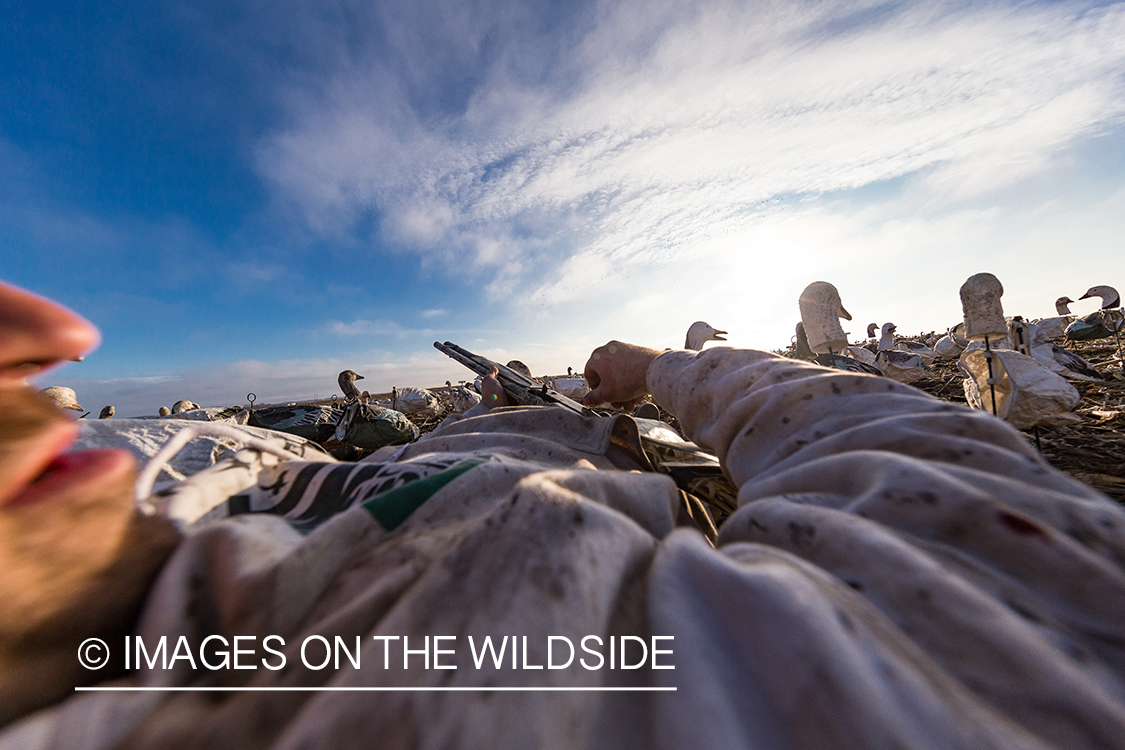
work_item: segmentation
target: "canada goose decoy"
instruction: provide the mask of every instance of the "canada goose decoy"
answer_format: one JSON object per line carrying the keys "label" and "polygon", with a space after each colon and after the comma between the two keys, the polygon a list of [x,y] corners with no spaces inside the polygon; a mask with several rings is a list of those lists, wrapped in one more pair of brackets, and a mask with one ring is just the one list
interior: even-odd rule
{"label": "canada goose decoy", "polygon": [[112,404],[107,406],[103,407],[99,415],[99,419],[112,419],[115,413],[115,408]]}
{"label": "canada goose decoy", "polygon": [[1065,337],[1070,340],[1093,340],[1111,337],[1125,329],[1125,316],[1120,308],[1120,296],[1115,288],[1103,285],[1090,288],[1079,300],[1099,296],[1103,301],[1099,310],[1072,322],[1065,330]]}
{"label": "canada goose decoy", "polygon": [[697,351],[701,351],[705,343],[710,340],[725,341],[726,331],[719,330],[702,321],[697,321],[690,326],[686,334],[685,349],[690,350]]}
{"label": "canada goose decoy", "polygon": [[346,401],[358,400],[361,395],[360,390],[353,384],[357,380],[364,379],[364,377],[349,369],[339,372],[338,379],[338,383]]}

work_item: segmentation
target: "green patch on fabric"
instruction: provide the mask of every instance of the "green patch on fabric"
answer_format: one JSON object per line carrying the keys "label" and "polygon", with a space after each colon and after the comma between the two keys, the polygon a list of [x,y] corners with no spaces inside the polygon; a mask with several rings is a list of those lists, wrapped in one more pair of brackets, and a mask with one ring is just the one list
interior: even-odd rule
{"label": "green patch on fabric", "polygon": [[476,458],[463,461],[443,471],[417,480],[380,494],[365,502],[363,506],[386,531],[392,531],[404,522],[417,508],[448,483],[465,472],[485,462],[486,458]]}

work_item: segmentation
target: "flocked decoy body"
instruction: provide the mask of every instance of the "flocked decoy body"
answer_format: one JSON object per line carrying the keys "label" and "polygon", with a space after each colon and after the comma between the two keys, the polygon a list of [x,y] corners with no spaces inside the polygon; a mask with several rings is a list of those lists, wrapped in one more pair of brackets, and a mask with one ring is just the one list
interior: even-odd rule
{"label": "flocked decoy body", "polygon": [[1090,288],[1080,299],[1095,297],[1101,298],[1102,304],[1099,310],[1072,322],[1065,330],[1065,337],[1070,340],[1093,340],[1111,337],[1125,330],[1125,315],[1120,308],[1120,295],[1114,287],[1101,285]]}
{"label": "flocked decoy body", "polygon": [[481,396],[469,389],[463,386],[454,387],[451,382],[446,380],[447,392],[447,396],[452,412],[457,413],[464,413],[481,402]]}
{"label": "flocked decoy body", "polygon": [[112,419],[115,413],[115,408],[112,404],[107,406],[103,407],[99,415],[99,419]]}
{"label": "flocked decoy body", "polygon": [[338,379],[338,383],[345,400],[349,401],[353,400],[357,400],[362,396],[359,390],[354,384],[356,380],[364,379],[364,377],[349,369],[339,372]]}
{"label": "flocked decoy body", "polygon": [[706,342],[712,340],[721,341],[725,341],[726,331],[719,330],[714,328],[707,323],[702,321],[697,321],[690,326],[687,332],[685,343],[685,349],[696,351],[700,351]]}
{"label": "flocked decoy body", "polygon": [[1068,307],[1075,302],[1067,296],[1056,298],[1055,305],[1057,316],[1037,320],[1032,322],[1037,326],[1038,333],[1046,340],[1059,340],[1065,338],[1065,331],[1068,325],[1074,321],[1075,317]]}
{"label": "flocked decoy body", "polygon": [[914,341],[907,339],[902,339],[894,343],[894,348],[920,356],[925,365],[930,365],[936,358],[936,352],[930,347],[923,343]]}
{"label": "flocked decoy body", "polygon": [[47,397],[59,408],[67,410],[80,411],[84,411],[83,407],[78,404],[75,391],[69,387],[57,386],[53,386],[44,389],[40,392]]}

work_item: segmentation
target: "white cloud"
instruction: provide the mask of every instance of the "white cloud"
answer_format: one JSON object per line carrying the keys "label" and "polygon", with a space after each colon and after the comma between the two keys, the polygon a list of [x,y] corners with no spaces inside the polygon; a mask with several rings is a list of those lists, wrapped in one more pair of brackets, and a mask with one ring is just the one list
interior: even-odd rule
{"label": "white cloud", "polygon": [[400,334],[404,332],[403,327],[393,321],[383,320],[371,320],[357,319],[350,323],[346,323],[339,321],[331,321],[324,327],[328,333],[339,336],[347,336]]}
{"label": "white cloud", "polygon": [[750,4],[717,2],[687,6],[627,2],[600,7],[591,26],[562,52],[558,76],[527,79],[518,73],[532,61],[528,44],[513,44],[502,61],[485,71],[465,110],[427,119],[385,89],[367,95],[374,74],[351,66],[331,76],[331,85],[306,94],[289,127],[259,144],[260,167],[320,226],[370,206],[379,209],[388,240],[424,257],[446,261],[451,273],[485,272],[493,298],[543,299],[558,303],[588,297],[601,280],[621,282],[653,265],[689,257],[751,229],[760,218],[760,203],[776,196],[830,193],[915,174],[914,188],[937,203],[979,197],[1042,172],[1066,143],[1119,122],[1125,107],[1121,72],[1125,67],[1125,6],[1090,9],[1078,4],[964,6],[920,3],[898,9],[873,3]]}

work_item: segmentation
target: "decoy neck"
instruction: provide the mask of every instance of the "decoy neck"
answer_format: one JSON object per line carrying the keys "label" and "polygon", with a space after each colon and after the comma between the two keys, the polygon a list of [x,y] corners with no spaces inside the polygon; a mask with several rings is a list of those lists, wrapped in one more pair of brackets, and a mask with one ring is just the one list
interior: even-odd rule
{"label": "decoy neck", "polygon": [[1100,297],[1102,301],[1101,309],[1110,309],[1120,307],[1120,296],[1116,289],[1107,285],[1098,285],[1090,288],[1080,299],[1086,299],[1092,297]]}
{"label": "decoy neck", "polygon": [[690,326],[687,332],[685,343],[685,349],[697,351],[700,351],[705,343],[710,340],[725,341],[724,335],[728,332],[720,330],[714,328],[705,322],[701,321],[697,321]]}

